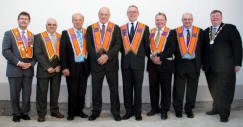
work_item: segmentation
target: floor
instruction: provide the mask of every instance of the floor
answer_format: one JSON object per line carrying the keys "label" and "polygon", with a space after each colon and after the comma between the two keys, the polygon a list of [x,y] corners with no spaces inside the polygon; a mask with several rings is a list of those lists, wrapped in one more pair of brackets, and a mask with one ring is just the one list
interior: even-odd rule
{"label": "floor", "polygon": [[[196,104],[196,108],[194,109],[194,113],[195,117],[191,119],[186,117],[185,113],[182,118],[176,118],[172,109],[168,114],[168,120],[161,120],[159,114],[155,115],[156,116],[149,117],[145,114],[150,110],[149,104],[143,104],[143,110],[142,114],[143,120],[141,121],[136,121],[133,116],[128,120],[123,120],[118,122],[113,120],[113,118],[110,113],[109,108],[109,104],[104,104],[102,113],[99,118],[94,121],[89,121],[85,119],[79,117],[75,117],[74,121],[67,121],[66,118],[59,119],[52,117],[48,114],[46,117],[46,121],[41,123],[37,122],[37,114],[32,110],[35,110],[34,105],[30,114],[32,120],[27,121],[21,120],[21,122],[17,123],[12,122],[12,116],[8,115],[2,113],[0,117],[0,127],[243,127],[243,103],[242,99],[241,101],[235,101],[232,106],[232,110],[229,122],[225,123],[220,122],[218,115],[209,116],[204,113],[210,109],[211,102],[201,102]],[[60,104],[60,109],[64,114],[65,110],[66,104]],[[86,107],[85,112],[89,114],[90,109]],[[123,106],[121,113],[124,114]],[[4,109],[1,106],[0,108]]]}

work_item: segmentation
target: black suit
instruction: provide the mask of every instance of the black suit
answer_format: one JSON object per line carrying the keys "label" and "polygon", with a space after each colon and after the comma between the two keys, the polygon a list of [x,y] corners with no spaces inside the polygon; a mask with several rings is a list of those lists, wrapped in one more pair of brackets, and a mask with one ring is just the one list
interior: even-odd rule
{"label": "black suit", "polygon": [[[141,108],[142,96],[141,98],[142,92],[142,86],[144,74],[145,62],[145,56],[149,56],[149,27],[145,25],[145,29],[142,37],[140,38],[142,39],[140,45],[138,49],[137,54],[135,54],[131,51],[129,51],[126,55],[125,52],[124,46],[122,46],[121,51],[122,54],[121,59],[122,76],[123,80],[123,88],[124,104],[126,109],[126,113],[129,114],[133,114],[133,110],[134,112],[136,117],[140,117],[141,115]],[[132,40],[132,38],[129,39]],[[134,95],[133,93],[134,90]]]}
{"label": "black suit", "polygon": [[[169,111],[171,102],[171,86],[172,74],[174,71],[174,62],[172,54],[164,54],[167,52],[163,52],[169,50],[172,48],[172,42],[170,41],[171,35],[169,34],[165,43],[164,51],[156,55],[159,56],[162,63],[163,64],[159,65],[154,64],[150,58],[148,58],[147,66],[147,70],[149,74],[149,82],[150,98],[152,110],[158,111],[159,109],[159,97],[160,99],[161,112],[165,113]],[[160,95],[160,89],[161,91],[161,98]],[[150,53],[151,55],[152,53],[152,49]]]}
{"label": "black suit", "polygon": [[49,84],[50,81],[50,107],[51,113],[59,113],[58,101],[60,88],[61,75],[60,71],[59,73],[56,72],[52,73],[48,73],[48,71],[47,71],[50,67],[54,68],[58,66],[60,66],[60,61],[57,55],[55,55],[53,59],[49,60],[46,48],[42,38],[42,35],[41,34],[35,35],[35,40],[34,45],[35,49],[34,50],[34,54],[38,62],[37,71],[37,87],[36,104],[37,112],[40,117],[44,117],[46,115],[47,111],[47,96]]}
{"label": "black suit", "polygon": [[110,91],[111,111],[114,116],[120,115],[120,104],[118,90],[118,68],[119,70],[118,61],[118,53],[121,46],[121,36],[120,29],[116,24],[112,33],[112,38],[110,44],[109,50],[105,52],[105,51],[102,53],[108,55],[108,62],[102,65],[98,64],[97,60],[102,54],[96,52],[95,46],[94,45],[95,43],[93,38],[93,34],[92,25],[90,25],[87,29],[87,47],[89,60],[90,64],[92,79],[92,107],[93,105],[92,113],[95,114],[100,114],[102,107],[102,88],[103,84],[104,76],[106,76]]}
{"label": "black suit", "polygon": [[185,87],[186,89],[186,102],[184,108],[186,113],[191,113],[193,108],[195,107],[196,96],[197,94],[198,81],[200,73],[202,54],[203,34],[203,30],[202,31],[199,27],[199,34],[197,40],[197,44],[195,48],[195,58],[190,60],[186,59],[183,59],[180,51],[177,37],[177,33],[175,29],[171,31],[171,36],[172,36],[171,40],[174,46],[173,50],[172,50],[175,56],[175,73],[174,78],[173,97],[173,105],[176,113],[178,114],[182,114],[183,106],[183,100],[185,92]]}
{"label": "black suit", "polygon": [[242,62],[242,43],[240,35],[238,31],[234,25],[228,24],[223,24],[223,22],[218,30],[222,29],[219,33],[215,39],[213,44],[210,45],[209,33],[209,29],[208,27],[205,31],[205,38],[203,64],[203,70],[205,71],[206,77],[208,84],[208,86],[214,102],[213,105],[213,110],[217,111],[220,115],[220,116],[224,118],[228,118],[230,114],[230,107],[232,103],[234,95],[235,88],[236,74],[234,70],[235,66],[241,66]]}
{"label": "black suit", "polygon": [[90,73],[89,69],[88,62],[85,58],[85,61],[83,62],[75,62],[74,58],[74,54],[71,42],[67,31],[66,30],[62,32],[62,34],[60,42],[60,58],[62,70],[67,69],[69,69],[70,73],[70,76],[67,76],[66,79],[68,90],[68,115],[71,116],[79,115],[82,111],[84,107],[85,101],[85,97],[87,85],[87,80]]}

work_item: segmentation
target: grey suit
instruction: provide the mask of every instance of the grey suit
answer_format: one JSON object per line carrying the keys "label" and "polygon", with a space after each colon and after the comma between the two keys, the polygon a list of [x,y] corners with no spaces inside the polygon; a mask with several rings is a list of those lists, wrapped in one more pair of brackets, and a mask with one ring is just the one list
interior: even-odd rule
{"label": "grey suit", "polygon": [[37,102],[36,104],[37,112],[40,117],[44,117],[46,115],[47,111],[47,96],[49,83],[50,81],[50,107],[51,113],[58,113],[59,111],[58,102],[60,87],[61,75],[60,71],[59,73],[53,72],[55,73],[48,73],[47,71],[50,67],[54,68],[60,65],[60,61],[56,54],[53,59],[49,60],[48,56],[41,34],[37,34],[39,35],[35,35],[34,49],[34,53],[35,57],[38,62],[37,71],[37,87],[36,92],[37,90],[36,101]]}
{"label": "grey suit", "polygon": [[[34,75],[34,70],[35,60],[32,58],[21,58],[14,36],[11,31],[9,31],[5,32],[2,45],[2,52],[3,56],[7,59],[7,69],[6,74],[8,78],[10,87],[10,91],[11,103],[13,115],[14,115],[18,116],[22,114],[27,115],[30,110],[30,100],[33,75]],[[32,66],[29,68],[24,70],[17,66],[17,65],[19,61],[21,61],[27,63],[31,63]],[[19,102],[21,88],[22,90],[22,108],[20,107]]]}

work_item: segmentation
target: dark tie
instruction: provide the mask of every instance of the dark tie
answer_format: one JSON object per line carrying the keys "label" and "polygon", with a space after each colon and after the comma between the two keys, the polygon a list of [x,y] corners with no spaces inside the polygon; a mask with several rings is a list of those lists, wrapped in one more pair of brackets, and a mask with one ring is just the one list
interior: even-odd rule
{"label": "dark tie", "polygon": [[101,36],[102,42],[104,37],[105,31],[105,25],[103,23],[101,31]]}
{"label": "dark tie", "polygon": [[187,30],[187,47],[189,47],[190,37],[190,32],[191,31]]}
{"label": "dark tie", "polygon": [[22,40],[24,41],[24,45],[26,49],[27,47],[27,39],[25,35],[25,31],[22,31]]}
{"label": "dark tie", "polygon": [[130,36],[130,42],[132,40],[135,32],[134,29],[134,23],[131,23],[132,27],[131,25]]}

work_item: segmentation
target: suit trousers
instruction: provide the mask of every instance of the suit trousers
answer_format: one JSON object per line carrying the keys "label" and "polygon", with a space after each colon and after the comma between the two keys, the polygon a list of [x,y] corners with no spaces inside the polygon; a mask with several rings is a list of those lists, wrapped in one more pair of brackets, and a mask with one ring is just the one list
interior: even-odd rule
{"label": "suit trousers", "polygon": [[[67,76],[66,79],[68,91],[68,115],[73,116],[79,115],[82,111],[84,107],[85,101],[85,97],[87,85],[87,78],[88,78],[86,74],[85,75],[84,66],[85,68],[84,63],[80,62],[82,63],[77,63],[73,64],[72,69],[73,70],[75,70],[75,74],[71,74],[74,76]],[[72,71],[69,72],[72,73]]]}
{"label": "suit trousers", "polygon": [[[10,94],[11,102],[12,112],[13,116],[19,116],[23,114],[24,115],[28,115],[28,114],[30,110],[30,99],[32,87],[32,83],[33,77],[8,77],[10,89]],[[22,89],[22,107],[20,107],[20,93]]]}
{"label": "suit trousers", "polygon": [[[142,86],[144,74],[144,70],[139,70],[127,69],[123,69],[122,72],[123,84],[123,88],[124,104],[126,111],[126,113],[131,114],[133,114],[134,113],[136,117],[137,117],[141,116],[141,112],[142,94]],[[134,90],[134,95],[133,93]]]}
{"label": "suit trousers", "polygon": [[[156,70],[150,70],[148,71],[149,77],[149,82],[150,98],[152,110],[159,110],[159,99],[160,97],[160,102],[161,112],[168,112],[170,108],[171,100],[171,87],[172,73],[170,72],[163,72]],[[161,98],[160,96],[161,94]]]}
{"label": "suit trousers", "polygon": [[[57,113],[59,112],[58,101],[60,89],[61,74],[59,73],[51,77],[39,78],[37,78],[37,86],[36,93],[37,91],[36,100],[36,104],[37,112],[40,117],[44,117],[46,115],[47,111],[47,101],[48,87],[50,86],[50,112],[53,113]],[[50,85],[49,84],[50,82]]]}
{"label": "suit trousers", "polygon": [[120,114],[120,102],[119,98],[118,83],[118,71],[103,71],[99,72],[91,72],[92,78],[92,107],[93,105],[92,113],[96,114],[100,114],[102,107],[102,89],[104,77],[105,75],[109,86],[110,93],[111,109],[111,113],[115,116]]}
{"label": "suit trousers", "polygon": [[221,117],[226,118],[228,118],[230,115],[231,105],[233,101],[235,89],[236,75],[237,74],[233,71],[221,72],[217,72],[210,70],[209,71],[205,71],[206,78],[208,83],[208,87],[210,92],[213,99],[213,110],[217,111]]}
{"label": "suit trousers", "polygon": [[198,83],[198,74],[196,73],[195,60],[181,60],[179,64],[181,70],[176,70],[175,75],[174,78],[175,76],[173,91],[173,105],[176,113],[182,113],[183,107],[183,103],[185,91],[186,91],[186,100],[184,108],[186,113],[188,112],[192,112],[192,110],[195,106],[196,97],[197,93]]}

